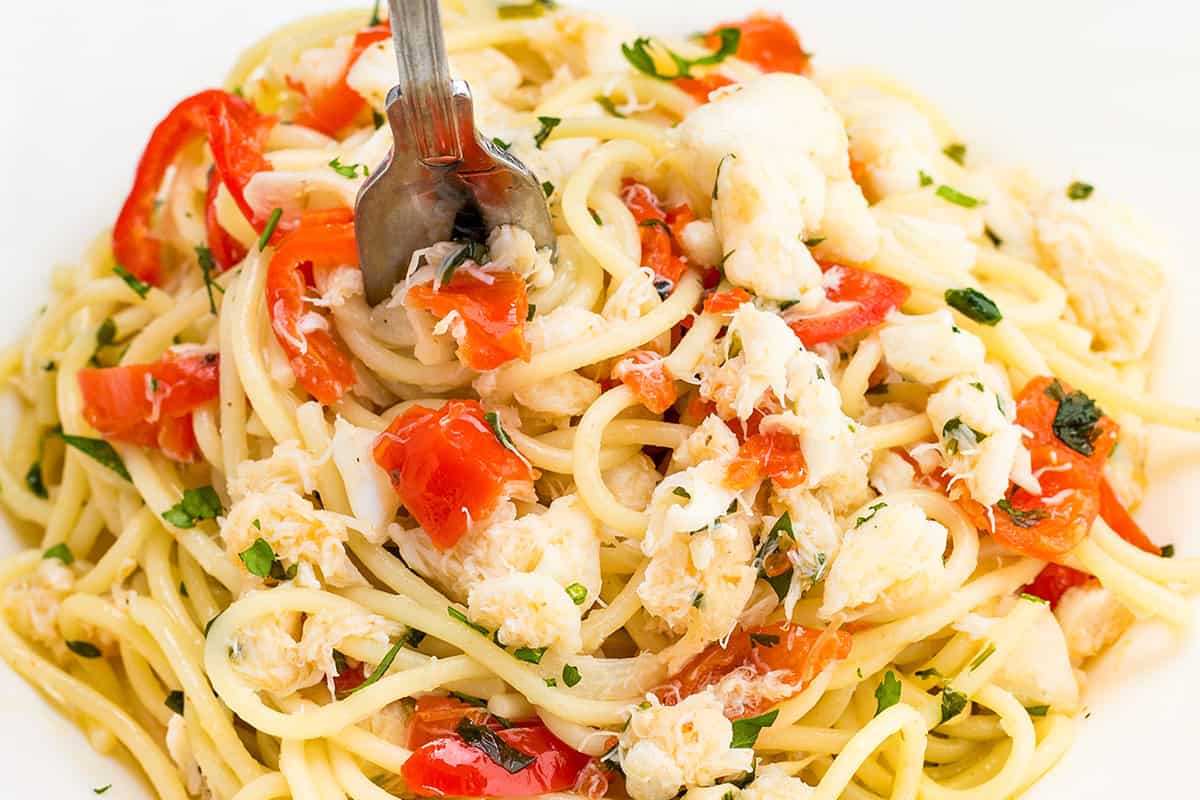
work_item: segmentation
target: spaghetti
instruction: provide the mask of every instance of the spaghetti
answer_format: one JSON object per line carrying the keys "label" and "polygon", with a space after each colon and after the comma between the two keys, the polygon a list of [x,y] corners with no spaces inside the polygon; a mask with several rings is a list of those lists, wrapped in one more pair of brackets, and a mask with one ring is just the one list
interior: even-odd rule
{"label": "spaghetti", "polygon": [[796,34],[779,18],[759,14],[683,43],[642,38],[619,22],[538,3],[500,6],[461,0],[446,8],[447,42],[456,73],[471,82],[481,129],[543,179],[559,240],[554,259],[517,228],[471,231],[420,252],[390,299],[372,309],[362,297],[351,209],[359,186],[391,146],[381,107],[394,79],[386,19],[347,11],[290,24],[246,51],[225,86],[185,99],[154,131],[115,229],[53,280],[55,296],[23,341],[0,354],[5,394],[0,502],[39,545],[0,564],[0,655],[79,723],[99,751],[128,750],[160,798],[367,800],[413,796],[711,798],[1011,798],[1039,779],[1068,749],[1081,707],[1081,671],[1140,615],[1186,625],[1200,565],[1153,543],[1127,513],[1141,499],[1145,424],[1200,430],[1200,411],[1158,400],[1146,392],[1146,352],[1162,306],[1163,272],[1135,222],[1082,181],[1063,188],[982,162],[926,99],[874,72],[814,73]]}

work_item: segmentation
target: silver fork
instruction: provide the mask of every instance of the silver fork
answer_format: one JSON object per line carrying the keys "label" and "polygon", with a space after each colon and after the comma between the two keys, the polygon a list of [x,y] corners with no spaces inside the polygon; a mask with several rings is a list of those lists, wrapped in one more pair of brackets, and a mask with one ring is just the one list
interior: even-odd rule
{"label": "silver fork", "polygon": [[387,159],[364,184],[357,197],[355,213],[356,236],[367,300],[372,306],[388,298],[409,267],[413,252],[440,241],[481,236],[500,224],[512,224],[528,230],[538,247],[554,247],[553,225],[542,188],[530,170],[506,151],[480,136],[475,129],[471,93],[465,81],[451,80],[437,0],[389,0],[394,45],[399,69],[399,84],[389,92],[386,109],[395,144]]}

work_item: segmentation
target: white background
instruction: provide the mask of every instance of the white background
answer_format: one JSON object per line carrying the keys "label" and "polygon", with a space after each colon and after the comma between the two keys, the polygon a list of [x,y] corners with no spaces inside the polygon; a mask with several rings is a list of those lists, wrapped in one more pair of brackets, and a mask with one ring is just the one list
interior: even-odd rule
{"label": "white background", "polygon": [[[957,124],[972,150],[1089,180],[1102,193],[1122,196],[1161,223],[1174,249],[1175,289],[1161,349],[1159,391],[1174,400],[1197,402],[1200,366],[1195,351],[1200,302],[1195,243],[1200,185],[1200,53],[1196,13],[1184,2],[1021,0],[993,3],[936,0],[748,3],[737,0],[625,0],[581,4],[629,15],[648,31],[691,32],[759,6],[786,11],[820,64],[880,66],[928,93]],[[108,0],[98,3],[6,2],[0,65],[0,342],[17,338],[45,297],[48,268],[77,257],[97,230],[111,223],[128,187],[134,166],[153,124],[180,98],[219,82],[239,51],[274,26],[304,14],[350,4],[333,0]],[[1137,667],[1117,660],[1107,670],[1120,675],[1121,693],[1096,691],[1078,746],[1032,796],[1046,798],[1198,797],[1194,768],[1200,649],[1193,640],[1169,657],[1140,644]],[[77,731],[0,664],[0,795],[7,797],[91,798],[90,788],[114,783],[105,800],[146,797],[144,783],[91,751]],[[1200,446],[1191,435],[1161,435],[1153,458],[1155,488],[1140,517],[1160,542],[1178,541],[1182,552],[1200,551],[1194,521],[1200,511]],[[16,549],[18,543],[0,530],[0,552]]]}

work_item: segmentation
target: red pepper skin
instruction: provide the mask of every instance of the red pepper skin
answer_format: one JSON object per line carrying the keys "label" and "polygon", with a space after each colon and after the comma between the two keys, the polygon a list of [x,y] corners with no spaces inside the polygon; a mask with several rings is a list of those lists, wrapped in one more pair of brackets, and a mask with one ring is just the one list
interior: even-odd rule
{"label": "red pepper skin", "polygon": [[213,150],[217,173],[249,219],[254,222],[243,195],[245,185],[255,172],[271,169],[262,154],[266,138],[275,120],[261,115],[245,100],[222,90],[206,90],[183,100],[156,126],[138,164],[133,184],[114,225],[112,240],[114,259],[141,280],[156,286],[162,282],[161,241],[152,231],[157,196],[167,173],[183,149],[206,134]]}
{"label": "red pepper skin", "polygon": [[590,761],[589,757],[571,749],[542,726],[514,728],[498,731],[496,735],[509,745],[528,755],[536,756],[535,762],[513,774],[455,734],[431,741],[419,747],[400,769],[410,790],[420,797],[476,797],[481,798],[526,797],[567,790],[573,787]]}
{"label": "red pepper skin", "polygon": [[208,176],[205,211],[205,223],[207,244],[214,261],[222,272],[241,262],[247,254],[247,249],[221,226],[217,217],[216,200],[221,182],[213,169]]}
{"label": "red pepper skin", "polygon": [[267,307],[272,329],[299,383],[319,402],[328,405],[335,402],[357,382],[352,363],[328,330],[320,329],[302,332],[299,323],[307,311],[305,297],[308,284],[306,274],[328,273],[338,269],[357,267],[358,259],[352,214],[349,210],[338,209],[306,214],[295,229],[281,239],[269,265],[266,280]]}

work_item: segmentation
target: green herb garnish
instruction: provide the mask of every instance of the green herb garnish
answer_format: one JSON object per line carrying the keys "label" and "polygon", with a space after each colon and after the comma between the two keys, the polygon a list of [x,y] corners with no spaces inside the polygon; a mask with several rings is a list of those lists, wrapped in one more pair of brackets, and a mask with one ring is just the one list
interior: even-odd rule
{"label": "green herb garnish", "polygon": [[1002,318],[1002,314],[995,302],[978,290],[973,288],[964,289],[947,289],[944,295],[945,302],[951,307],[959,311],[969,318],[984,325],[995,326]]}

